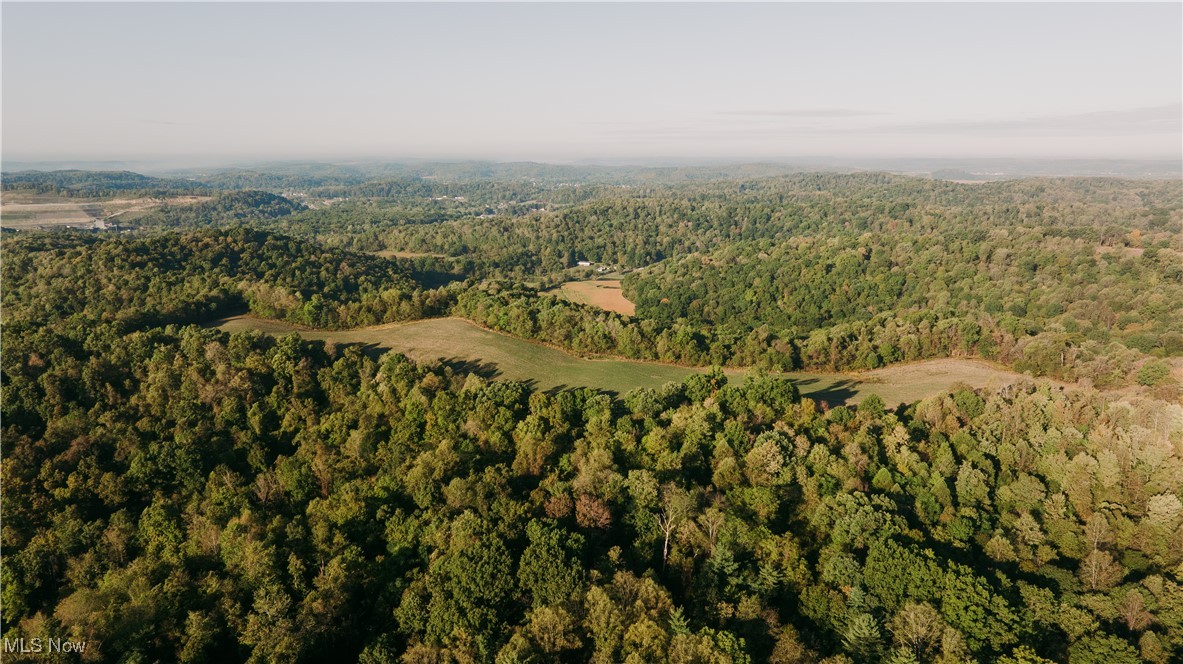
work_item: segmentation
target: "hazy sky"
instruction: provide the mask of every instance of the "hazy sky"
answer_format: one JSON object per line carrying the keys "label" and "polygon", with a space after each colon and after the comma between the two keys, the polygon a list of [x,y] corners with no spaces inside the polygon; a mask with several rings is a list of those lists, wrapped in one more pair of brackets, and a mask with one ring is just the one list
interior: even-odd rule
{"label": "hazy sky", "polygon": [[3,157],[7,159],[470,157],[547,160],[658,157],[786,158],[791,156],[1180,158],[1183,144],[1183,4],[1150,4],[330,4],[3,4]]}

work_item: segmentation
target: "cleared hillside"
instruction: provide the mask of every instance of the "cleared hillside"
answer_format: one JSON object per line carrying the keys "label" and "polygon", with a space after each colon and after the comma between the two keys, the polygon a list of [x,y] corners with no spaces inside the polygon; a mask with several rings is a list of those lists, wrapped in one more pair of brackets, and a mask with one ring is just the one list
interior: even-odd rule
{"label": "cleared hillside", "polygon": [[[277,336],[296,332],[304,338],[340,344],[359,344],[375,352],[398,351],[419,362],[443,361],[495,378],[526,381],[542,391],[571,387],[591,387],[622,394],[639,387],[656,388],[670,381],[680,382],[699,369],[659,363],[612,359],[582,359],[551,347],[492,332],[463,319],[443,318],[338,331],[315,330],[247,315],[220,320],[213,325],[227,332],[254,330]],[[982,361],[963,359],[945,359],[895,366],[861,373],[778,373],[795,382],[803,395],[833,404],[856,403],[871,394],[877,394],[889,405],[909,402],[943,392],[959,381],[977,388],[996,388],[1022,379],[1021,375],[996,368]],[[743,378],[744,370],[729,369],[725,372],[734,379]]]}

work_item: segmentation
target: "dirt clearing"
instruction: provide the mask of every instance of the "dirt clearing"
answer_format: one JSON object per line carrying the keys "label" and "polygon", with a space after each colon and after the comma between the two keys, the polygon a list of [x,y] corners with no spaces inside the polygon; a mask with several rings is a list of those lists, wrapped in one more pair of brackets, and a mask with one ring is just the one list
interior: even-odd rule
{"label": "dirt clearing", "polygon": [[565,283],[558,288],[546,292],[564,298],[572,302],[593,306],[606,310],[630,316],[635,315],[635,304],[623,296],[620,281],[604,279],[573,282]]}

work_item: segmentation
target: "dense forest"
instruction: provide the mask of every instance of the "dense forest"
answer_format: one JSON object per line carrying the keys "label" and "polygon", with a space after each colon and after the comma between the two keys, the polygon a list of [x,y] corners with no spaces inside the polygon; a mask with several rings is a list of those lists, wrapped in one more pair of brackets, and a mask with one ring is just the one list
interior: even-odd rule
{"label": "dense forest", "polygon": [[[1183,240],[1183,187],[1177,182],[1045,178],[967,185],[872,173],[721,177],[709,171],[641,171],[473,165],[227,172],[208,202],[146,211],[133,233],[19,232],[0,244],[3,292],[0,633],[8,639],[54,635],[89,641],[88,661],[639,662],[970,662],[1169,663],[1183,657]],[[586,356],[609,355],[715,368],[660,388],[606,395],[586,388],[549,391],[359,347],[209,328],[220,317],[246,312],[308,328],[339,329],[449,315]],[[1001,390],[976,390],[964,385],[890,410],[875,396],[854,405],[814,403],[779,371],[864,369],[937,357],[983,357],[1030,375]],[[637,315],[615,314],[544,293],[548,286],[586,275],[581,260],[620,274]],[[40,179],[62,190],[121,191],[118,178],[74,172]],[[749,367],[742,380],[717,367]]]}
{"label": "dense forest", "polygon": [[[391,246],[455,257],[476,274],[513,279],[541,278],[545,284],[581,259],[632,271],[624,280],[625,293],[637,304],[637,317],[658,333],[692,329],[700,344],[682,344],[670,352],[635,352],[617,340],[610,348],[623,355],[686,362],[751,364],[749,352],[729,353],[755,336],[794,344],[795,351],[777,353],[771,365],[787,368],[873,368],[894,362],[960,354],[997,359],[1032,373],[1105,385],[1130,384],[1147,358],[1183,355],[1183,220],[1181,188],[1174,183],[1100,180],[1045,180],[962,185],[874,175],[802,175],[787,179],[666,189],[630,197],[617,196],[540,215],[509,216],[426,225],[392,225],[385,233]],[[578,350],[560,339],[570,332],[552,329],[538,337]],[[529,326],[497,327],[530,337]]]}
{"label": "dense forest", "polygon": [[5,323],[10,326],[87,325],[100,321],[122,321],[124,330],[170,323],[201,322],[248,309],[262,316],[318,327],[334,328],[427,317],[445,312],[451,297],[442,291],[424,290],[414,279],[414,269],[399,262],[327,248],[308,241],[246,228],[108,238],[80,235],[44,234],[7,240],[3,266]]}
{"label": "dense forest", "polygon": [[719,373],[614,400],[582,389],[548,395],[387,356],[377,363],[359,352],[249,335],[169,326],[122,335],[104,324],[8,339],[5,348],[5,634],[50,630],[100,642],[108,656],[190,661],[330,659],[348,651],[367,661],[741,661],[976,661],[1167,662],[1183,644],[1183,504],[1183,463],[1177,453],[1183,410],[1144,399],[1111,404],[1094,393],[1030,386],[991,396],[962,390],[888,413],[877,400],[822,412],[785,382],[758,376],[733,387]]}
{"label": "dense forest", "polygon": [[281,218],[306,209],[303,205],[277,195],[262,191],[246,190],[223,193],[210,200],[193,205],[171,205],[167,203],[137,218],[135,223],[147,226],[196,227],[228,223],[244,220],[264,220]]}
{"label": "dense forest", "polygon": [[180,193],[201,193],[209,189],[204,185],[193,180],[151,177],[128,171],[99,171],[64,170],[60,171],[24,171],[2,174],[2,190],[8,192],[30,192],[42,194],[52,194],[68,197],[98,197],[118,195],[141,195],[156,196]]}

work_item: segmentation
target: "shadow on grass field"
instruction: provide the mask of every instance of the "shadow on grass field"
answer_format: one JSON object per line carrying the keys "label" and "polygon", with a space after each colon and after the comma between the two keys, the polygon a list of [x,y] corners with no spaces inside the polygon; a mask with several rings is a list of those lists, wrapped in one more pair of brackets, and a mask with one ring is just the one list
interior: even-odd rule
{"label": "shadow on grass field", "polygon": [[[358,344],[373,358],[393,349],[419,362],[439,362],[463,373],[476,373],[487,378],[525,381],[537,390],[553,391],[575,387],[590,387],[619,395],[638,387],[656,388],[670,381],[680,382],[693,373],[706,369],[618,359],[583,359],[554,348],[486,330],[466,320],[453,318],[435,319],[339,331],[305,329],[290,324],[243,315],[220,320],[209,325],[230,332],[255,330],[276,336],[296,332],[306,339],[338,344]],[[889,407],[944,392],[960,381],[974,387],[997,388],[1023,377],[976,360],[943,359],[896,366],[855,374],[791,373],[779,374],[796,383],[803,395],[833,405],[856,403],[870,394],[878,394]],[[731,380],[743,380],[745,370],[731,369],[725,370]]]}

